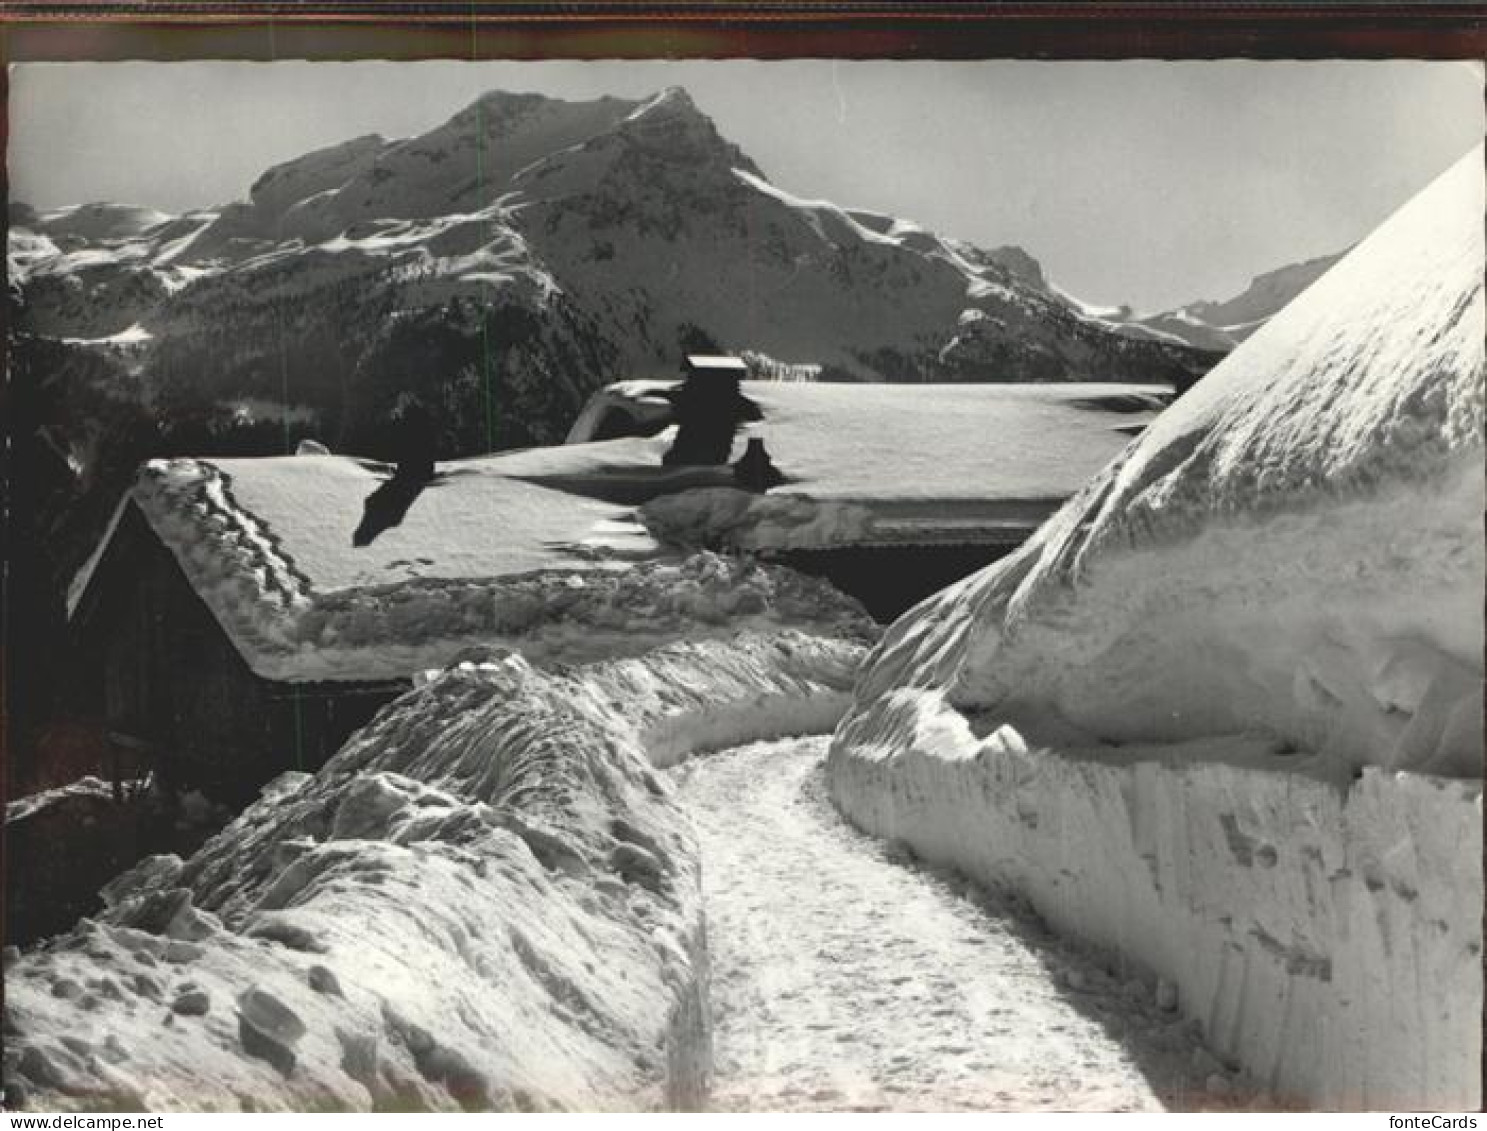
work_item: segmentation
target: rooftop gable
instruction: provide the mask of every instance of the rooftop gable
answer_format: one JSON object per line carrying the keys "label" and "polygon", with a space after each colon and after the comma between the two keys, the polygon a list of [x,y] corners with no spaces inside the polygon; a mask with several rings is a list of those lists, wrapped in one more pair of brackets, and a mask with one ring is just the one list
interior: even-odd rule
{"label": "rooftop gable", "polygon": [[695,354],[686,356],[686,365],[689,370],[695,372],[712,372],[727,373],[741,378],[747,374],[747,365],[740,357],[728,355],[709,355]]}

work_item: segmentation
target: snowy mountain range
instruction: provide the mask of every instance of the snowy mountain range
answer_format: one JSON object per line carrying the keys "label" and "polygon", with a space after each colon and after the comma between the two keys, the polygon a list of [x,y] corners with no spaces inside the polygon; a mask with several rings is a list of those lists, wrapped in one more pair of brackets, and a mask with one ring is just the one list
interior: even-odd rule
{"label": "snowy mountain range", "polygon": [[397,142],[370,135],[306,155],[263,172],[240,203],[175,217],[137,207],[97,204],[43,214],[12,205],[9,256],[30,331],[112,357],[168,416],[262,413],[272,404],[297,406],[332,443],[363,447],[401,394],[415,392],[445,420],[450,448],[462,452],[560,439],[590,391],[619,378],[672,375],[687,348],[743,350],[823,379],[866,381],[1170,380],[1184,385],[1213,365],[1217,354],[1170,335],[1141,333],[1089,314],[1051,288],[1037,262],[1020,248],[981,249],[891,217],[793,197],[777,187],[676,87],[645,101],[566,102],[530,94],[490,93],[426,134]]}
{"label": "snowy mountain range", "polygon": [[1349,248],[1340,252],[1281,267],[1253,278],[1243,292],[1225,301],[1197,301],[1169,311],[1148,315],[1135,314],[1128,307],[1100,310],[1076,303],[1084,313],[1131,337],[1191,345],[1196,348],[1227,353],[1251,335],[1338,262]]}

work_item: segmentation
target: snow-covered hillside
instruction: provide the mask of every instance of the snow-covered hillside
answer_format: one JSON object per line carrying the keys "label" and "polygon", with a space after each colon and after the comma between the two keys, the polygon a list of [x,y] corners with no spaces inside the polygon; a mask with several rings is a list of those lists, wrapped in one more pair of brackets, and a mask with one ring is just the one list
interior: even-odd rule
{"label": "snow-covered hillside", "polygon": [[700,1105],[708,1071],[707,970],[695,844],[689,820],[646,760],[674,761],[711,744],[832,725],[862,647],[788,633],[671,647],[641,658],[546,673],[496,649],[433,677],[385,710],[316,775],[288,774],[189,861],[154,856],[107,888],[108,911],[23,956],[6,957],[6,1081],[8,1103],[40,1110],[625,1109]]}
{"label": "snow-covered hillside", "polygon": [[12,216],[12,223],[20,223],[48,237],[61,247],[71,249],[97,243],[128,240],[142,235],[171,219],[170,215],[155,209],[125,204],[97,202],[35,214]]}
{"label": "snow-covered hillside", "polygon": [[936,235],[910,222],[793,196],[775,185],[676,87],[647,100],[577,102],[493,91],[427,134],[395,142],[367,135],[266,170],[239,203],[178,218],[107,205],[42,216],[17,208],[10,248],[13,275],[23,282],[29,329],[106,349],[122,331],[147,344],[138,359],[144,389],[167,415],[252,396],[310,406],[341,445],[355,449],[401,393],[416,391],[451,428],[447,455],[560,438],[590,391],[614,379],[673,375],[684,349],[710,344],[857,380],[1190,380],[1214,359],[1182,345],[1132,341],[1049,294],[1036,261],[1016,247],[986,251]]}
{"label": "snow-covered hillside", "polygon": [[1055,922],[1168,976],[1219,1047],[1280,1088],[1329,1105],[1475,1106],[1480,1032],[1484,329],[1481,150],[1440,177],[1237,350],[1066,505],[1021,551],[926,602],[893,626],[875,653],[832,750],[834,797],[853,819],[990,881],[1020,888]]}

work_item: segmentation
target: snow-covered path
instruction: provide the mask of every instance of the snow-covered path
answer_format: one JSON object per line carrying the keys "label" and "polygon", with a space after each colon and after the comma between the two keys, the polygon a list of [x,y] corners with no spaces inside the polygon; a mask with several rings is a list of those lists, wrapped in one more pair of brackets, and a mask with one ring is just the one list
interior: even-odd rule
{"label": "snow-covered path", "polygon": [[694,760],[673,771],[701,837],[712,974],[715,1071],[713,1107],[724,1110],[961,1109],[1160,1110],[1152,1085],[1115,1032],[1148,1046],[1158,1062],[1189,1054],[1192,1036],[1178,1022],[1137,1000],[1138,984],[1122,985],[1039,936],[1036,924],[978,905],[941,878],[895,861],[888,849],[844,824],[825,795],[821,769],[827,738],[756,743]]}

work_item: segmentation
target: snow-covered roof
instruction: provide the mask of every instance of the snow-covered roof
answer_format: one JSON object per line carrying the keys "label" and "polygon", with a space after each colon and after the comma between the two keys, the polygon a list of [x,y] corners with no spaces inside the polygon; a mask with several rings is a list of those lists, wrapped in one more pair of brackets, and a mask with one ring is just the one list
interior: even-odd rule
{"label": "snow-covered roof", "polygon": [[[385,464],[321,454],[265,458],[155,461],[145,468],[130,496],[254,670],[265,677],[285,680],[394,678],[442,661],[455,643],[517,641],[528,652],[564,653],[587,637],[610,650],[624,632],[643,644],[698,614],[684,591],[707,567],[677,561],[677,546],[718,543],[760,550],[911,542],[1017,541],[1129,439],[1127,430],[1150,419],[1160,403],[1155,389],[1131,386],[840,386],[752,383],[745,389],[764,409],[764,424],[738,438],[738,455],[751,434],[761,436],[789,482],[764,498],[733,490],[729,468],[665,468],[660,461],[672,434],[529,450],[443,463],[431,484],[400,494]],[[765,619],[775,615],[791,584],[764,569],[729,582],[764,592]],[[638,514],[636,503],[697,486],[723,489],[682,495],[680,508]],[[397,521],[374,522],[371,539],[353,537],[381,499]],[[70,593],[74,612],[103,557],[96,553]],[[752,596],[720,594],[709,605],[754,604]],[[841,613],[829,596],[820,613],[830,621]],[[711,537],[718,522],[729,524],[730,538]]]}
{"label": "snow-covered roof", "polygon": [[741,374],[747,371],[746,364],[742,358],[730,355],[712,355],[695,354],[686,356],[686,363],[690,369],[734,371]]}
{"label": "snow-covered roof", "polygon": [[651,556],[656,548],[617,506],[492,475],[480,462],[443,465],[435,479],[418,492],[399,521],[362,546],[353,546],[352,535],[362,521],[367,498],[390,481],[383,465],[337,456],[218,459],[174,468],[159,479],[167,491],[211,492],[267,529],[294,572],[318,593],[385,585],[423,578],[460,579],[512,575],[543,569],[578,569],[624,557]]}
{"label": "snow-covered roof", "polygon": [[1040,385],[862,385],[761,383],[745,385],[745,392],[761,406],[765,419],[747,433],[761,436],[776,463],[791,480],[786,492],[861,501],[966,499],[1015,500],[1063,500],[1130,440],[1130,428],[1146,425],[1161,409],[1170,391],[1162,386],[1072,384]]}
{"label": "snow-covered roof", "polygon": [[[146,465],[129,496],[252,669],[263,677],[287,682],[403,679],[474,644],[515,646],[534,658],[580,659],[634,652],[672,639],[780,623],[859,631],[867,625],[859,608],[822,583],[774,568],[731,562],[706,554],[685,558],[655,542],[625,507],[508,478],[494,458],[441,465],[434,480],[396,501],[407,510],[360,545],[353,541],[369,497],[400,487],[384,465],[329,454],[252,459],[163,459]],[[73,591],[75,611],[105,556],[100,550]]]}
{"label": "snow-covered roof", "polygon": [[[1171,393],[1166,387],[1122,384],[882,385],[744,382],[742,392],[760,406],[764,419],[741,430],[732,455],[737,460],[750,437],[758,437],[787,481],[753,509],[774,531],[784,509],[794,512],[788,546],[814,545],[1003,541],[1024,536],[1113,457],[1159,412]],[[732,482],[728,469],[661,472],[659,464],[675,433],[669,429],[653,437],[570,444],[494,457],[506,474],[555,487],[624,498],[648,498],[665,477],[676,483],[688,475],[692,486],[726,486]],[[657,389],[650,383],[625,382],[600,392],[582,416],[593,430],[605,414],[595,407],[654,400]],[[741,544],[765,549],[771,532],[743,540]]]}

